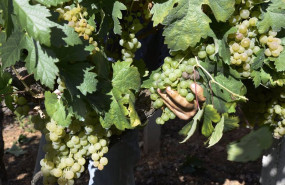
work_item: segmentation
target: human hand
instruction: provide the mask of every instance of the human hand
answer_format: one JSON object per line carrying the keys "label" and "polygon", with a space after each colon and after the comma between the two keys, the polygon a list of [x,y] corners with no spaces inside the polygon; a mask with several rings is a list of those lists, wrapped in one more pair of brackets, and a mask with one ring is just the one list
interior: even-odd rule
{"label": "human hand", "polygon": [[[198,106],[197,103],[198,103],[195,99],[191,102],[188,102],[185,97],[181,96],[177,91],[173,90],[169,87],[167,87],[165,93],[162,93],[159,88],[157,91],[158,93],[161,97],[165,105],[178,117],[183,120],[187,120],[194,116],[196,114]],[[195,94],[195,92],[198,100],[199,101],[205,101],[206,99],[203,94],[203,88],[199,85],[193,82],[190,86],[191,91]]]}

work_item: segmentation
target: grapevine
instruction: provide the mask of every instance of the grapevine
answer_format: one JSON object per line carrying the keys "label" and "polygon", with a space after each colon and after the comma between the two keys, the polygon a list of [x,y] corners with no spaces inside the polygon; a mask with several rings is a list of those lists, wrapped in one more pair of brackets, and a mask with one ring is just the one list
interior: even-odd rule
{"label": "grapevine", "polygon": [[[17,116],[34,114],[32,120],[45,137],[47,143],[44,147],[46,155],[41,161],[44,184],[74,184],[85,169],[85,163],[92,159],[95,167],[102,171],[109,162],[105,155],[109,150],[111,138],[115,135],[141,126],[141,116],[137,111],[136,102],[141,91],[148,92],[152,109],[162,109],[162,115],[156,119],[156,124],[162,124],[177,117],[182,118],[164,98],[168,95],[170,101],[174,101],[167,91],[171,90],[179,97],[178,108],[185,109],[180,104],[188,105],[185,112],[188,121],[179,133],[185,136],[184,143],[198,130],[206,139],[205,144],[210,147],[219,142],[224,132],[243,126],[251,128],[266,128],[270,141],[274,138],[281,139],[285,134],[285,111],[284,96],[285,74],[285,41],[284,32],[285,2],[276,0],[259,1],[255,0],[226,0],[218,6],[212,1],[187,0],[167,1],[97,1],[85,0],[81,1],[65,0],[50,1],[34,0],[14,0],[10,3],[0,2],[0,59],[1,63],[0,82],[1,101]],[[262,143],[256,143],[263,151]],[[167,48],[166,54],[161,48]],[[204,98],[198,97],[200,92]],[[197,92],[198,86],[201,91]]]}

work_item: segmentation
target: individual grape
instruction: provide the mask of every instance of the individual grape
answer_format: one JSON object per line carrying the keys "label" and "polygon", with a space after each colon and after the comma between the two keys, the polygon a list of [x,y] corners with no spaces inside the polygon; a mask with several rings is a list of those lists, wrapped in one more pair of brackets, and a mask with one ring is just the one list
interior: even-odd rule
{"label": "individual grape", "polygon": [[74,163],[71,169],[74,173],[80,171],[81,167],[82,166],[78,163]]}
{"label": "individual grape", "polygon": [[104,166],[108,164],[108,159],[106,157],[102,157],[100,160],[100,164],[104,165]]}
{"label": "individual grape", "polygon": [[214,45],[209,45],[206,47],[206,51],[208,55],[211,55],[215,53],[215,49]]}
{"label": "individual grape", "polygon": [[240,17],[244,19],[247,19],[249,17],[250,13],[250,11],[246,9],[242,9],[240,12]]}
{"label": "individual grape", "polygon": [[248,38],[244,38],[241,42],[241,46],[245,48],[249,47],[250,45],[250,39]]}
{"label": "individual grape", "polygon": [[268,41],[268,37],[265,35],[261,35],[263,36],[260,36],[259,40],[261,44],[266,44]]}
{"label": "individual grape", "polygon": [[247,33],[247,31],[248,31],[246,26],[242,25],[240,25],[239,28],[239,32],[243,34]]}
{"label": "individual grape", "polygon": [[179,94],[184,97],[186,97],[188,93],[187,89],[180,89]]}
{"label": "individual grape", "polygon": [[159,116],[156,120],[156,123],[159,124],[164,124],[164,122],[162,118],[160,117]]}
{"label": "individual grape", "polygon": [[264,52],[264,54],[268,57],[270,57],[272,54],[270,50],[270,49],[267,48]]}
{"label": "individual grape", "polygon": [[235,52],[239,51],[240,45],[236,43],[235,42],[232,46],[233,51],[237,51]]}
{"label": "individual grape", "polygon": [[192,102],[194,99],[194,95],[192,93],[188,93],[186,97],[186,99],[188,102]]}
{"label": "individual grape", "polygon": [[69,170],[70,171],[65,171],[64,173],[64,177],[69,180],[73,179],[74,177],[74,172]]}
{"label": "individual grape", "polygon": [[164,113],[163,113],[161,117],[164,122],[168,121],[169,119],[169,118],[168,114]]}
{"label": "individual grape", "polygon": [[198,52],[198,56],[201,60],[202,59],[206,58],[207,54],[206,51],[200,51]]}
{"label": "individual grape", "polygon": [[98,153],[93,153],[91,157],[93,161],[98,161],[100,157]]}

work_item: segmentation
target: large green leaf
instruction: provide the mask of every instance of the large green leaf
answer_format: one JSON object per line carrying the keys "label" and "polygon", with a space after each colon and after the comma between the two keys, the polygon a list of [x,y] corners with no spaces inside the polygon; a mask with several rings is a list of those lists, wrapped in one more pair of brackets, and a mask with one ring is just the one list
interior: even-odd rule
{"label": "large green leaf", "polygon": [[224,129],[223,131],[225,132],[235,129],[239,127],[239,118],[235,116],[231,117],[227,114],[223,114],[224,116]]}
{"label": "large green leaf", "polygon": [[229,19],[232,14],[234,13],[235,9],[235,0],[209,0],[208,3],[212,10],[215,16],[218,21],[222,21],[224,22]]}
{"label": "large green leaf", "polygon": [[151,14],[153,14],[152,18],[153,22],[153,26],[157,26],[157,25],[162,23],[164,19],[169,13],[171,9],[173,9],[174,4],[180,1],[178,0],[168,0],[168,1],[161,3],[155,3],[151,10]]}
{"label": "large green leaf", "polygon": [[33,73],[36,80],[40,80],[41,83],[46,86],[52,89],[54,85],[56,77],[57,77],[59,72],[58,67],[54,64],[59,61],[55,56],[52,51],[44,48],[37,42],[27,38],[28,42],[25,44],[29,44],[25,47],[27,48],[29,53],[25,61],[26,61],[26,65],[27,69],[30,74]]}
{"label": "large green leaf", "polygon": [[[170,8],[176,3],[173,1],[169,1],[165,3],[157,5],[157,7],[153,11],[155,15],[154,19],[156,24],[163,20],[162,24],[165,25],[165,29],[163,33],[165,37],[165,42],[171,50],[175,51],[180,50],[186,50],[189,46],[194,47],[201,39],[209,36],[213,37],[214,34],[209,24],[213,21],[203,12],[202,7],[203,4],[206,4],[210,6],[215,16],[218,21],[225,21],[231,16],[234,11],[234,0],[224,0],[220,1],[214,0],[210,1],[206,0],[179,0],[174,8]],[[168,16],[166,15],[169,10]],[[157,9],[161,7],[161,10]],[[162,17],[156,17],[160,15]]]}
{"label": "large green leaf", "polygon": [[222,117],[215,127],[215,128],[212,134],[209,139],[210,139],[209,142],[209,146],[207,147],[210,147],[214,145],[222,138],[224,127],[224,116],[222,116]]}
{"label": "large green leaf", "polygon": [[39,41],[42,44],[46,44],[44,45],[50,46],[50,32],[51,32],[50,28],[56,25],[48,19],[51,15],[48,9],[45,7],[38,4],[37,5],[33,5],[29,4],[29,0],[13,0],[14,9],[14,13],[18,16],[15,17],[18,19],[21,26],[23,28],[27,31],[29,35],[33,37],[34,39]]}
{"label": "large green leaf", "polygon": [[62,5],[62,4],[70,1],[72,0],[35,0],[38,2],[48,7]]}
{"label": "large green leaf", "polygon": [[227,149],[228,157],[227,157],[229,161],[244,162],[253,161],[259,158],[264,150],[268,149],[272,144],[273,140],[272,134],[269,128],[270,127],[261,127],[261,128],[255,131],[250,132],[249,134],[245,136],[238,142],[234,142],[228,145]]}
{"label": "large green leaf", "polygon": [[15,64],[16,62],[20,60],[20,56],[21,52],[26,46],[27,39],[23,32],[18,30],[17,30],[12,33],[12,34],[7,40],[7,41],[3,43],[2,47],[0,47],[0,56],[2,59],[3,68],[10,67],[10,66]]}
{"label": "large green leaf", "polygon": [[81,92],[83,95],[87,95],[87,93],[91,93],[90,94],[96,91],[97,87],[98,80],[96,79],[97,75],[93,72],[90,71],[94,69],[94,67],[90,67],[92,68],[88,68],[84,70],[84,77],[83,82],[79,85],[81,86],[77,86],[77,87]]}
{"label": "large green leaf", "polygon": [[206,105],[204,112],[204,116],[203,117],[204,119],[202,127],[202,134],[207,137],[211,136],[211,135],[214,130],[213,124],[211,123],[215,122],[215,123],[219,122],[221,118],[219,113],[217,111],[213,106],[214,105]]}
{"label": "large green leaf", "polygon": [[72,115],[66,111],[62,101],[61,100],[57,98],[57,95],[48,91],[46,91],[45,94],[45,106],[47,113],[51,118],[52,119],[57,122],[58,125],[64,126],[68,126],[71,122],[71,117]]}
{"label": "large green leaf", "polygon": [[285,2],[283,1],[277,0],[273,0],[272,2],[267,9],[267,13],[266,11],[262,16],[262,19],[258,24],[257,26],[260,33],[264,33],[268,31],[271,27],[274,31],[278,31],[282,28],[285,28]]}
{"label": "large green leaf", "polygon": [[165,25],[165,30],[164,28],[163,36],[165,36],[165,42],[171,50],[175,51],[182,50],[186,50],[190,46],[194,47],[200,40],[201,38],[205,38],[209,36],[212,32],[209,24],[212,20],[203,12],[201,8],[203,1],[197,0],[191,0],[193,1],[185,0],[180,0],[177,6],[170,11],[168,15],[164,20],[162,24]]}
{"label": "large green leaf", "polygon": [[120,24],[119,19],[122,19],[122,12],[120,11],[128,9],[127,8],[124,4],[118,1],[117,0],[114,4],[113,9],[112,16],[114,23],[114,33],[117,34],[121,34],[122,32],[122,28]]}
{"label": "large green leaf", "polygon": [[133,128],[141,123],[134,108],[135,99],[133,94],[130,90],[138,91],[140,87],[140,75],[136,67],[131,66],[131,62],[121,62],[117,61],[113,66],[113,76],[112,83],[113,89],[107,94],[111,96],[112,102],[109,109],[105,114],[104,118],[101,118],[101,123],[103,127],[108,128],[114,124],[118,129],[123,130]]}

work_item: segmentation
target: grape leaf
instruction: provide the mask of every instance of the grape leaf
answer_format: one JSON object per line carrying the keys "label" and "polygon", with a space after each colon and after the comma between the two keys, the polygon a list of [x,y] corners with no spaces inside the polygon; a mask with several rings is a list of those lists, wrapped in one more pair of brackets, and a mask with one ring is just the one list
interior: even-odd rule
{"label": "grape leaf", "polygon": [[274,63],[276,68],[277,72],[280,72],[283,71],[281,72],[285,71],[285,50],[282,51],[282,52]]}
{"label": "grape leaf", "polygon": [[48,9],[45,7],[38,4],[36,5],[31,5],[29,4],[29,0],[13,0],[14,8],[14,12],[17,16],[15,17],[18,19],[21,26],[23,28],[27,31],[30,36],[37,40],[42,44],[47,45],[45,46],[50,46],[50,31],[51,33],[50,27],[56,26],[54,25],[56,24],[52,22],[46,18],[51,16],[51,15]]}
{"label": "grape leaf", "polygon": [[235,129],[239,127],[239,117],[234,116],[232,117],[231,117],[226,113],[222,115],[224,115],[224,128],[223,132],[225,132]]}
{"label": "grape leaf", "polygon": [[230,50],[227,43],[228,37],[228,35],[232,34],[237,32],[237,28],[236,27],[232,27],[231,29],[227,31],[223,37],[223,39],[218,41],[218,43],[220,47],[219,52],[219,57],[220,55],[223,59],[224,63],[228,64],[229,66],[230,64],[230,59],[231,55]]}
{"label": "grape leaf", "polygon": [[203,1],[197,0],[187,1],[189,0],[181,0],[176,7],[172,9],[164,20],[162,24],[165,25],[165,30],[164,28],[163,36],[165,36],[165,42],[171,50],[175,51],[182,50],[186,50],[190,46],[194,47],[200,40],[201,38],[205,38],[212,34],[212,31],[209,25],[211,19],[204,14],[201,8]]}
{"label": "grape leaf", "polygon": [[[84,70],[85,70],[91,67],[90,66],[88,63],[84,62],[78,62],[73,64],[59,63],[60,75],[60,76],[63,80],[71,96],[71,100],[72,98],[77,96],[80,95],[80,92],[77,86],[80,86],[81,83],[83,83],[84,75]],[[74,75],[75,74],[77,75]]]}
{"label": "grape leaf", "polygon": [[96,52],[92,59],[95,64],[98,76],[99,76],[103,78],[108,79],[110,72],[110,63],[107,59],[105,54],[101,51],[97,52]]}
{"label": "grape leaf", "polygon": [[105,117],[101,117],[101,123],[103,127],[108,128],[114,124],[119,130],[123,130],[132,128],[140,123],[136,113],[134,111],[134,106],[135,100],[134,95],[130,90],[138,91],[140,87],[140,75],[136,67],[131,66],[131,62],[121,62],[117,61],[113,66],[113,76],[112,83],[113,89],[108,93],[112,98],[112,102],[110,106],[110,109],[106,112]]}
{"label": "grape leaf", "polygon": [[162,23],[164,19],[168,14],[171,9],[173,9],[174,4],[180,1],[178,0],[168,0],[168,1],[161,3],[155,3],[152,8],[151,10],[151,14],[153,14],[152,18],[153,22],[153,26],[157,26],[157,25]]}
{"label": "grape leaf", "polygon": [[209,5],[211,8],[215,16],[215,17],[218,21],[222,21],[224,22],[229,19],[232,14],[234,13],[235,9],[235,0],[212,0],[208,1]]}
{"label": "grape leaf", "polygon": [[37,2],[48,7],[62,5],[62,4],[70,1],[72,0],[36,0]]}
{"label": "grape leaf", "polygon": [[43,47],[39,44],[39,42],[34,41],[30,38],[28,39],[27,37],[26,48],[27,48],[29,53],[25,61],[26,61],[26,66],[29,73],[32,74],[33,72],[35,80],[40,80],[41,83],[46,86],[52,89],[54,85],[55,81],[57,75],[58,77],[59,70],[57,66],[55,65],[59,60],[57,59],[52,51]]}
{"label": "grape leaf", "polygon": [[179,143],[184,143],[193,135],[196,130],[198,123],[201,119],[203,115],[204,111],[204,106],[203,109],[198,110],[198,111],[195,116],[194,116],[192,121],[183,127],[179,133],[183,135],[186,135],[186,138],[182,141]]}
{"label": "grape leaf", "polygon": [[260,73],[262,72],[259,71],[252,71],[251,75],[253,78],[253,80],[255,88],[257,88],[261,83],[261,77]]}
{"label": "grape leaf", "polygon": [[[229,92],[219,86],[220,85],[214,84],[212,82],[211,88],[214,95],[213,100],[213,104],[216,110],[217,108],[218,112],[223,113],[228,112],[228,107],[230,106],[229,104],[233,103],[236,101],[236,97],[232,96]],[[246,88],[241,81],[238,80],[230,76],[228,78],[221,74],[219,74],[219,75],[215,77],[215,80],[222,85],[233,92],[240,95],[244,95],[246,92]],[[212,98],[211,97],[211,93],[207,98],[209,99],[208,102],[210,102]]]}
{"label": "grape leaf", "polygon": [[71,27],[66,24],[62,25],[64,26],[58,25],[52,29],[51,36],[51,45],[58,47],[67,46],[65,45],[72,46],[83,44],[83,43],[79,36],[75,31],[74,28]]}
{"label": "grape leaf", "polygon": [[72,114],[66,112],[65,107],[60,99],[57,98],[57,95],[48,91],[46,91],[45,94],[45,106],[47,113],[51,118],[52,119],[57,122],[58,125],[64,126],[68,126],[71,122],[71,118]]}
{"label": "grape leaf", "polygon": [[76,45],[74,46],[73,46],[57,48],[54,50],[56,54],[56,55],[60,60],[62,62],[72,62],[85,61],[89,55],[90,53],[88,51],[84,50],[85,48],[85,46],[83,45]]}
{"label": "grape leaf", "polygon": [[214,145],[222,138],[224,127],[224,116],[222,116],[222,117],[215,127],[215,128],[212,134],[209,139],[210,139],[209,142],[209,146],[207,147],[210,147]]}
{"label": "grape leaf", "polygon": [[259,51],[258,52],[255,59],[253,60],[252,69],[256,70],[262,67],[264,62],[265,57],[264,53],[264,49],[262,49]]}
{"label": "grape leaf", "polygon": [[113,76],[112,85],[117,89],[122,92],[125,92],[130,89],[137,91],[140,89],[140,84],[141,86],[140,80],[140,76],[136,67],[131,66],[131,63],[129,62],[116,62],[113,66]]}
{"label": "grape leaf", "polygon": [[84,70],[84,77],[83,82],[79,85],[81,86],[77,86],[77,87],[81,92],[83,95],[87,95],[87,93],[91,93],[90,94],[96,91],[97,88],[96,88],[98,80],[96,79],[97,75],[93,72],[90,71],[94,69],[94,67],[90,67],[92,68],[88,68]]}
{"label": "grape leaf", "polygon": [[213,106],[214,105],[206,105],[204,112],[202,130],[202,134],[207,137],[211,136],[211,135],[214,130],[214,128],[212,122],[219,122],[221,118],[219,113],[217,111]]}
{"label": "grape leaf", "polygon": [[[187,1],[189,0],[180,0],[177,4],[177,6],[169,10],[169,14],[165,17],[162,23],[165,27],[163,34],[165,37],[165,42],[171,50],[175,51],[182,50],[186,50],[189,46],[194,47],[201,39],[209,36],[214,37],[214,34],[209,24],[213,21],[203,12],[202,7],[203,4],[206,4],[210,6],[217,20],[222,21],[226,21],[231,15],[234,11],[234,6],[235,1],[233,0],[212,1],[204,0],[203,1],[197,0]],[[161,15],[166,10],[161,9]]]}
{"label": "grape leaf", "polygon": [[257,130],[251,132],[247,135],[242,138],[239,142],[235,142],[231,143],[227,146],[228,160],[238,162],[244,162],[253,161],[257,159],[262,155],[262,151],[267,149],[272,145],[273,139],[272,134],[269,127],[262,127]]}
{"label": "grape leaf", "polygon": [[4,11],[1,14],[2,17],[4,21],[4,25],[7,37],[7,38],[12,34],[13,28],[14,27],[13,24],[12,17],[11,17],[13,10],[12,5],[12,1],[10,0],[1,0],[0,3],[0,9]]}
{"label": "grape leaf", "polygon": [[19,30],[15,30],[7,40],[7,41],[3,43],[2,47],[0,47],[0,57],[2,58],[2,62],[3,66],[2,66],[4,69],[13,65],[18,61],[20,60],[20,56],[21,52],[26,46],[26,37],[23,32]]}
{"label": "grape leaf", "polygon": [[118,1],[117,0],[114,4],[113,9],[112,16],[114,23],[114,32],[115,34],[119,34],[119,36],[122,32],[122,28],[120,24],[119,19],[122,19],[122,12],[120,11],[128,9],[127,8],[124,4]]}
{"label": "grape leaf", "polygon": [[[269,6],[267,9],[267,13],[266,11],[262,16],[262,19],[257,25],[258,30],[260,33],[264,33],[268,31],[271,27],[273,31],[280,31],[281,28],[285,28],[285,7],[284,9],[285,3],[283,2],[278,1],[280,0],[274,0]],[[282,7],[283,5],[283,9],[278,8],[281,7]]]}

